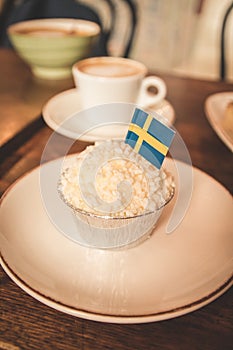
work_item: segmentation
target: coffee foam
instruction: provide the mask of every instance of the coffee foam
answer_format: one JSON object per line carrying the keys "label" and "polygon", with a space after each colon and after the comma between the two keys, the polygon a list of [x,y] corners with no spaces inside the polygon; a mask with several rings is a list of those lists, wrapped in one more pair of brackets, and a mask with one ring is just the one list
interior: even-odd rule
{"label": "coffee foam", "polygon": [[79,67],[80,71],[94,76],[107,77],[121,77],[137,75],[138,74],[143,73],[143,70],[139,67],[133,64],[128,63],[124,62],[109,62],[105,61],[103,62],[99,62],[85,63]]}
{"label": "coffee foam", "polygon": [[41,27],[35,28],[37,27],[33,28],[29,28],[19,29],[17,32],[20,34],[26,34],[39,37],[51,37],[70,36],[86,36],[90,34],[86,31],[77,29],[72,29],[70,30],[66,29],[62,29],[50,27],[44,27],[46,28]]}

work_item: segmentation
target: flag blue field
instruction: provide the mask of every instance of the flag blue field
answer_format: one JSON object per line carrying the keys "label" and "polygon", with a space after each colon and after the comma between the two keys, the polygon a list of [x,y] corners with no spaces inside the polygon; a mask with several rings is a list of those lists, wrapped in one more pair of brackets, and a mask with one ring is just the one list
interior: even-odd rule
{"label": "flag blue field", "polygon": [[160,169],[174,137],[175,135],[175,131],[165,125],[146,112],[137,108],[136,108],[132,119],[129,125],[128,132],[126,136],[125,143],[129,144],[134,150],[142,156],[159,169]]}

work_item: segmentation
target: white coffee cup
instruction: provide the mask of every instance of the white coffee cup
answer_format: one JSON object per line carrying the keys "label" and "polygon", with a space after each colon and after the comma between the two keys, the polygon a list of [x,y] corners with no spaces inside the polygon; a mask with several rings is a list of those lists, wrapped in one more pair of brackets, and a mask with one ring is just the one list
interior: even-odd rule
{"label": "white coffee cup", "polygon": [[[131,59],[118,57],[94,57],[79,61],[73,65],[72,71],[75,84],[78,89],[80,95],[80,99],[83,108],[88,108],[97,105],[108,103],[117,102],[134,103],[142,107],[148,107],[156,105],[165,98],[167,89],[163,80],[155,76],[151,76],[145,77],[147,73],[147,69],[145,65],[137,61]],[[157,93],[153,94],[148,91],[149,87],[154,87]]]}

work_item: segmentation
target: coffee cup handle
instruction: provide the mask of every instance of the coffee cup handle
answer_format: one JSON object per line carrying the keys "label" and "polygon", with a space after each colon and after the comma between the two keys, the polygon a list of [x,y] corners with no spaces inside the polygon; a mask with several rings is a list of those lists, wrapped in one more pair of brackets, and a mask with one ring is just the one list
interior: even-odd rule
{"label": "coffee cup handle", "polygon": [[[167,91],[166,85],[164,81],[158,77],[154,76],[150,76],[145,78],[144,78],[141,84],[139,95],[137,102],[137,104],[143,107],[149,107],[157,104],[165,98]],[[156,94],[152,94],[147,90],[151,87],[152,87],[156,88],[157,92]]]}

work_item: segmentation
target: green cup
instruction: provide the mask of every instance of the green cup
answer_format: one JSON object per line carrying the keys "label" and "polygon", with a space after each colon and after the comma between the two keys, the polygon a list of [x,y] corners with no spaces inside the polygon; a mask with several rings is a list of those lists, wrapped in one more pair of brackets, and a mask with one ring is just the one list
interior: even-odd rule
{"label": "green cup", "polygon": [[72,72],[72,65],[79,60],[89,56],[92,48],[100,32],[100,28],[97,24],[90,21],[75,19],[54,18],[52,19],[42,19],[19,22],[8,27],[8,35],[13,46],[19,55],[31,68],[35,76],[48,79],[62,79],[71,76]]}

